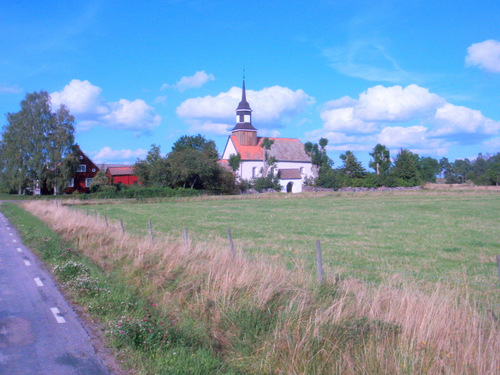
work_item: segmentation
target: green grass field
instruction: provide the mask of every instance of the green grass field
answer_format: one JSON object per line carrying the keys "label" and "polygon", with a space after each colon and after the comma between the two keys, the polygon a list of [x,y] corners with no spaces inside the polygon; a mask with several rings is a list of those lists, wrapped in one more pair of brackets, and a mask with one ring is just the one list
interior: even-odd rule
{"label": "green grass field", "polygon": [[340,274],[376,281],[397,275],[430,281],[465,282],[475,287],[495,288],[499,285],[496,257],[500,252],[500,194],[472,192],[423,192],[354,194],[313,196],[287,196],[288,199],[270,199],[264,196],[256,199],[174,200],[157,203],[138,203],[86,206],[92,214],[94,209],[111,219],[123,219],[126,230],[133,233],[147,235],[150,219],[156,234],[160,232],[181,239],[183,228],[187,227],[191,241],[212,241],[218,238],[227,238],[227,227],[231,228],[232,236],[237,249],[247,254],[260,253],[271,255],[280,254],[289,265],[300,259],[312,268],[315,264],[315,241],[320,240],[327,275]]}

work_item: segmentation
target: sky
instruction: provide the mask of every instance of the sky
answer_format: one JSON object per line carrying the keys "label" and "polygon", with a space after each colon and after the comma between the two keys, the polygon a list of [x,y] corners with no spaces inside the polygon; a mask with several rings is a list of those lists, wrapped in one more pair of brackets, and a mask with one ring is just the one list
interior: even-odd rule
{"label": "sky", "polygon": [[[241,98],[242,81],[244,76],[254,126],[259,136],[297,138],[304,142],[317,142],[322,137],[329,139],[327,150],[336,167],[342,165],[339,155],[350,149],[368,169],[369,153],[379,143],[387,146],[393,159],[402,147],[423,156],[453,160],[500,152],[500,2],[496,0],[411,0],[347,1],[328,0],[206,1],[184,0],[143,1],[30,1],[3,2],[0,13],[0,113],[16,113],[27,93],[44,90],[50,93],[53,111],[64,103],[75,117],[76,141],[85,153],[96,162],[133,164],[138,158],[144,158],[153,144],[159,145],[163,153],[169,153],[174,142],[182,136],[201,134],[215,142],[221,155],[235,121],[235,110]],[[2,116],[2,127],[7,124],[6,116]]]}

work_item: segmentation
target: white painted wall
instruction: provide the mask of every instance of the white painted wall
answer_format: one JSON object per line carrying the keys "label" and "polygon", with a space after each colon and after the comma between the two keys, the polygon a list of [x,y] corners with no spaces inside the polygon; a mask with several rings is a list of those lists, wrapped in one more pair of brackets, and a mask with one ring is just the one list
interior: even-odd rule
{"label": "white painted wall", "polygon": [[[312,163],[302,162],[295,162],[281,161],[276,164],[275,170],[282,169],[298,169],[302,168],[302,180],[295,179],[293,180],[280,180],[280,184],[283,192],[286,192],[286,187],[289,181],[293,182],[292,192],[297,193],[302,191],[303,183],[306,178],[313,176],[312,167]],[[239,179],[250,180],[261,177],[261,171],[263,167],[263,161],[259,160],[253,161],[248,161],[242,160],[238,172]],[[222,156],[222,159],[228,159],[232,155],[236,155],[236,150],[233,143],[229,137],[226,147]]]}
{"label": "white painted wall", "polygon": [[224,159],[228,160],[231,154],[232,155],[236,155],[237,153],[234,145],[230,138],[229,138],[227,143],[226,146],[226,147],[222,156],[222,159]]}
{"label": "white painted wall", "polygon": [[303,184],[303,180],[293,179],[295,180],[280,180],[281,189],[281,193],[282,192],[286,193],[287,192],[286,188],[289,182],[292,182],[292,193],[298,193],[302,192]]}

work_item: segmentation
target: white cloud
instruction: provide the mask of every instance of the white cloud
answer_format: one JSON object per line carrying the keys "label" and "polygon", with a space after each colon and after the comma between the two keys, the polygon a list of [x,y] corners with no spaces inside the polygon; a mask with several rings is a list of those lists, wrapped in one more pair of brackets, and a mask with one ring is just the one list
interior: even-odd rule
{"label": "white cloud", "polygon": [[[233,87],[229,91],[221,93],[216,96],[211,96],[192,98],[185,101],[177,108],[177,115],[185,120],[190,126],[190,131],[195,132],[200,131],[216,135],[226,135],[234,125],[235,111],[241,99],[241,88]],[[273,86],[259,91],[247,90],[246,95],[251,107],[258,108],[253,114],[253,122],[256,127],[263,130],[259,125],[263,125],[264,128],[273,122],[274,127],[282,127],[283,122],[299,113],[314,100],[302,90],[293,91],[285,87]]]}
{"label": "white cloud", "polygon": [[161,117],[155,114],[154,109],[142,100],[141,99],[137,99],[131,102],[125,99],[121,99],[117,102],[113,103],[108,103],[112,111],[102,117],[102,118],[110,127],[129,130],[150,130],[159,125],[161,121]]}
{"label": "white cloud", "polygon": [[198,71],[192,76],[183,76],[177,83],[173,85],[163,84],[161,88],[162,90],[171,87],[183,92],[188,89],[194,88],[198,88],[202,86],[208,82],[215,80],[214,74],[208,74],[204,71]]}
{"label": "white cloud", "polygon": [[403,88],[398,85],[390,87],[386,87],[379,85],[371,88],[360,94],[359,104],[355,108],[356,116],[367,121],[385,121],[396,122],[409,121],[415,119],[422,119],[434,115],[438,107],[444,104],[445,100],[434,94],[430,93],[428,89],[413,84]]}
{"label": "white cloud", "polygon": [[354,133],[374,133],[377,129],[376,123],[370,122],[366,122],[359,118],[354,118],[354,107],[347,107],[345,108],[340,108],[323,111],[320,115],[324,123],[324,128],[329,131],[340,131]]}
{"label": "white cloud", "polygon": [[[284,119],[290,118],[295,116],[305,109],[304,108],[315,101],[301,89],[294,91],[288,88],[279,86],[274,86],[257,91],[246,90],[247,99],[251,107],[256,109],[252,115],[252,121],[258,129],[260,125],[269,126],[271,122],[276,127],[281,127]],[[179,106],[176,111],[178,116],[191,124],[195,124],[199,127],[201,126],[220,131],[224,125],[226,129],[225,135],[234,125],[235,111],[241,99],[241,88],[233,87],[229,91],[221,93],[216,96],[208,96],[188,99]],[[218,124],[218,127],[214,127],[213,124]],[[212,132],[219,134],[215,131]]]}
{"label": "white cloud", "polygon": [[435,118],[435,122],[436,126],[433,132],[433,136],[443,136],[455,134],[470,134],[474,133],[485,134],[493,134],[500,130],[500,123],[487,118],[478,110],[474,110],[463,106],[458,106],[448,103],[438,109]]}
{"label": "white cloud", "polygon": [[0,94],[18,94],[22,92],[22,90],[18,85],[6,86],[1,86],[0,84]]}
{"label": "white cloud", "polygon": [[468,47],[467,51],[466,62],[466,66],[476,66],[487,71],[495,73],[500,73],[500,42],[495,40],[487,40],[480,43],[475,43]]}
{"label": "white cloud", "polygon": [[74,78],[69,84],[64,87],[62,91],[51,93],[51,99],[52,105],[57,108],[62,104],[64,104],[69,108],[71,113],[76,116],[81,115],[85,117],[104,114],[110,111],[101,96],[101,88],[93,85],[88,80],[82,81]]}
{"label": "white cloud", "polygon": [[227,124],[199,120],[195,119],[188,121],[189,125],[189,133],[194,133],[192,134],[199,133],[210,134],[222,136],[226,136],[230,130],[231,126]]}
{"label": "white cloud", "polygon": [[241,89],[234,87],[227,92],[221,93],[214,97],[210,96],[191,98],[184,101],[176,110],[178,116],[185,119],[218,119],[216,120],[233,118],[235,115],[235,110],[241,97]]}
{"label": "white cloud", "polygon": [[158,103],[165,104],[166,100],[167,100],[167,96],[165,95],[161,96],[159,96],[154,99],[154,103]]}
{"label": "white cloud", "polygon": [[130,130],[140,134],[147,132],[159,125],[161,121],[161,117],[155,113],[154,109],[141,99],[130,101],[126,99],[121,99],[116,102],[106,102],[101,95],[102,89],[93,85],[88,80],[82,81],[74,78],[62,91],[51,93],[51,99],[53,106],[57,107],[61,104],[65,104],[77,120],[77,129],[80,131],[88,130],[96,126],[102,126],[115,129]]}
{"label": "white cloud", "polygon": [[378,135],[378,142],[385,145],[390,148],[397,147],[395,148],[402,147],[406,148],[421,144],[425,142],[427,137],[427,128],[423,126],[399,127],[401,126],[392,126],[390,127],[385,127]]}
{"label": "white cloud", "polygon": [[500,137],[495,137],[497,138],[493,138],[484,142],[483,143],[485,147],[486,147],[488,152],[498,153],[500,149]]}
{"label": "white cloud", "polygon": [[263,129],[259,131],[259,136],[268,137],[279,137],[281,133],[277,130],[269,129]]}
{"label": "white cloud", "polygon": [[500,122],[485,117],[481,111],[449,103],[443,98],[425,88],[413,84],[405,87],[397,86],[390,87],[374,86],[361,93],[358,99],[347,97],[327,102],[322,109],[320,115],[323,122],[322,128],[306,133],[307,138],[312,141],[316,141],[321,137],[329,138],[329,150],[361,150],[369,144],[371,148],[378,142],[397,149],[402,147],[436,156],[444,155],[451,145],[464,145],[482,141],[500,132]]}
{"label": "white cloud", "polygon": [[140,148],[136,150],[123,149],[121,150],[114,150],[110,147],[106,146],[100,150],[93,156],[93,160],[97,163],[104,163],[102,162],[111,163],[109,162],[126,163],[135,162],[137,158],[142,158],[146,156],[148,151]]}

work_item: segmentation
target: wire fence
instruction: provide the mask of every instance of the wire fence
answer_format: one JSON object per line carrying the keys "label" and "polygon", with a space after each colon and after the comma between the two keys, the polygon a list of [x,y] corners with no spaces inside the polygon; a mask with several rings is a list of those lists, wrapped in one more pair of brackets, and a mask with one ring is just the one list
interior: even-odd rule
{"label": "wire fence", "polygon": [[[431,280],[437,282],[443,282],[458,285],[465,285],[478,288],[485,288],[489,290],[496,290],[500,291],[500,255],[496,256],[498,279],[496,284],[489,284],[478,282],[471,282],[464,279],[452,278],[446,276],[427,273],[410,271],[402,269],[387,268],[373,265],[362,265],[325,258],[321,248],[321,244],[319,240],[316,241],[316,256],[302,256],[276,252],[269,255],[276,255],[296,261],[302,261],[308,263],[311,269],[316,268],[318,282],[322,283],[328,278],[347,277],[351,274],[345,271],[343,276],[339,272],[331,271],[331,268],[342,268],[350,270],[356,274],[352,276],[365,282],[374,283],[384,274],[424,280]],[[227,227],[227,231],[229,254],[234,258],[236,254],[231,228]],[[188,228],[184,227],[182,231],[184,241],[187,247],[192,245],[188,233]],[[150,239],[154,244],[154,233],[152,221],[148,220],[148,231]],[[119,219],[122,233],[125,233],[125,229],[123,219]],[[94,210],[94,219],[97,220],[98,215],[97,210]],[[104,215],[106,226],[108,226],[108,217]],[[74,212],[78,212],[77,207],[73,207]],[[86,216],[90,215],[88,209],[86,209]],[[72,209],[71,205],[67,205],[68,209]]]}

